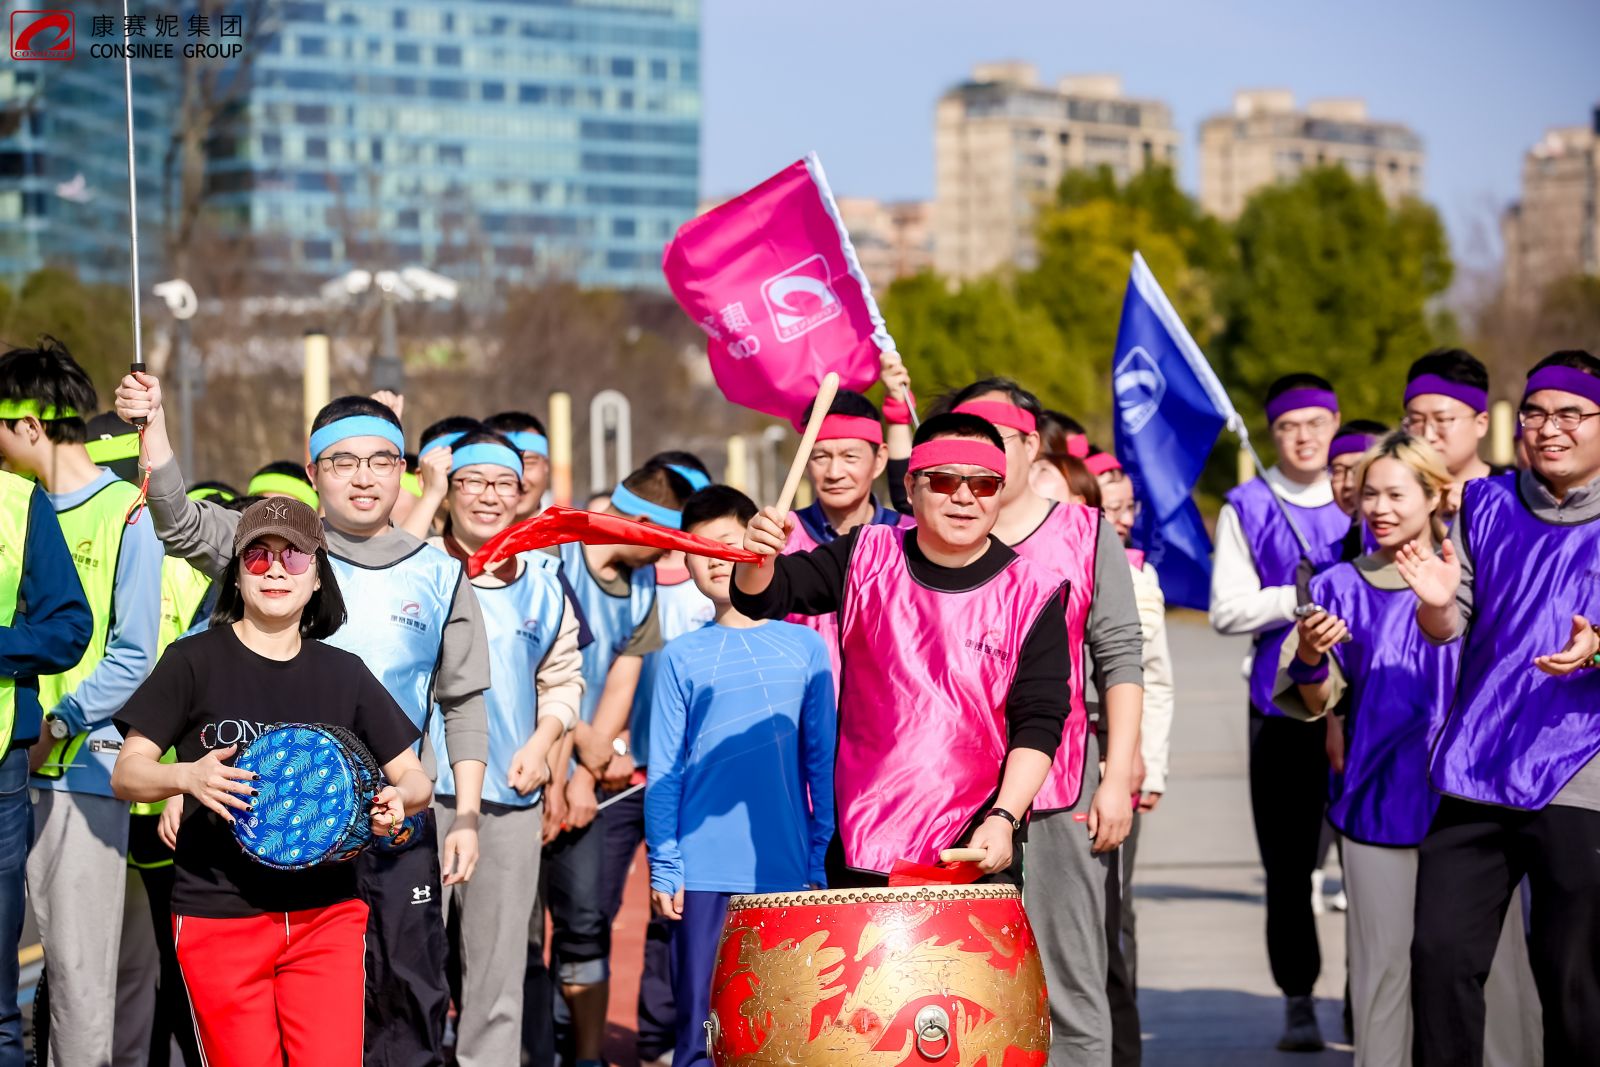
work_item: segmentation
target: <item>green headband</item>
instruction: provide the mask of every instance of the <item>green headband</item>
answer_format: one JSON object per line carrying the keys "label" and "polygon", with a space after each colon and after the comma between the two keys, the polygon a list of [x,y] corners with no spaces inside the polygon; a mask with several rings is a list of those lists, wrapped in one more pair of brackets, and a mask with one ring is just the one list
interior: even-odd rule
{"label": "green headband", "polygon": [[305,504],[315,510],[319,507],[319,498],[314,489],[303,481],[285,474],[275,473],[265,473],[257,476],[251,480],[246,490],[246,496],[261,496],[274,493],[291,497]]}
{"label": "green headband", "polygon": [[16,419],[29,416],[37,418],[41,421],[53,421],[79,417],[78,413],[70,408],[58,409],[52,406],[43,406],[33,399],[19,399],[17,400],[0,400],[0,419]]}
{"label": "green headband", "polygon": [[110,437],[97,438],[86,442],[85,446],[92,461],[98,464],[127,459],[134,459],[139,456],[140,446],[139,438],[137,432]]}

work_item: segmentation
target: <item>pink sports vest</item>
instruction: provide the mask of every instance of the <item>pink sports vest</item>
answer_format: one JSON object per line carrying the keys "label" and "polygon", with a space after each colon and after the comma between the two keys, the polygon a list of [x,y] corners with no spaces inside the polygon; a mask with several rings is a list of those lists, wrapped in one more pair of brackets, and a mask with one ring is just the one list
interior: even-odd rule
{"label": "pink sports vest", "polygon": [[1034,812],[1041,813],[1072,808],[1078,801],[1083,779],[1088,719],[1085,701],[1086,658],[1084,654],[1087,620],[1094,593],[1095,560],[1100,510],[1080,505],[1056,504],[1037,530],[1012,548],[1020,555],[1058,580],[1070,583],[1066,615],[1069,640],[1076,653],[1071,671],[1070,708],[1062,739],[1049,774],[1034,803]]}
{"label": "pink sports vest", "polygon": [[841,613],[843,670],[835,783],[837,824],[848,866],[887,874],[897,859],[936,864],[939,850],[952,845],[999,785],[1008,746],[1004,706],[1027,633],[1059,593],[1059,580],[1019,558],[979,588],[959,593],[940,592],[918,584],[910,575],[903,549],[905,529],[874,525],[861,529],[850,563]]}

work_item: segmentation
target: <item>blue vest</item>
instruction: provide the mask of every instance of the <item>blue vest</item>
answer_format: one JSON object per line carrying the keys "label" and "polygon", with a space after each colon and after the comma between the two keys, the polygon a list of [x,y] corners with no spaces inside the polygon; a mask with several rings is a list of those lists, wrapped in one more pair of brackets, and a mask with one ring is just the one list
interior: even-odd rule
{"label": "blue vest", "polygon": [[439,661],[443,634],[463,572],[460,563],[433,546],[421,545],[413,554],[389,566],[372,569],[329,554],[348,613],[347,623],[326,640],[329,645],[357,654],[420,731],[426,734],[433,701],[433,680]]}
{"label": "blue vest", "polygon": [[586,686],[580,709],[581,720],[592,723],[610,668],[629,642],[635,630],[647,619],[655,601],[656,587],[654,567],[642,567],[632,572],[628,597],[614,596],[602,588],[588,567],[581,542],[570,542],[560,545],[560,558],[577,599],[577,605],[587,620],[594,639],[582,652],[582,671]]}
{"label": "blue vest", "polygon": [[[696,586],[691,579],[670,585],[658,585],[658,613],[664,643],[708,625],[714,618],[714,605]],[[653,693],[661,652],[655,651],[644,656],[630,719],[630,734],[633,757],[638,766],[648,766],[650,717]]]}
{"label": "blue vest", "polygon": [[[489,757],[481,796],[484,801],[519,808],[533,807],[543,796],[542,788],[524,796],[507,785],[512,757],[533,735],[539,718],[535,677],[558,636],[565,611],[565,594],[559,578],[560,561],[544,552],[528,552],[519,557],[524,563],[523,573],[509,585],[490,588],[473,585],[484,620],[490,650],[491,688],[484,693],[488,717]],[[434,715],[429,723],[429,739],[438,758],[437,795],[454,796],[456,791],[447,749],[442,716]]]}

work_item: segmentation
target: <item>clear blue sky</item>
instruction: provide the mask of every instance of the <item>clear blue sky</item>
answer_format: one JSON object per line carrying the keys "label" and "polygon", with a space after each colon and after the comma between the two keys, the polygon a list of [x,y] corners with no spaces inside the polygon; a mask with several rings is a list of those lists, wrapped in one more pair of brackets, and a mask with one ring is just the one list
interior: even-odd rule
{"label": "clear blue sky", "polygon": [[1480,262],[1490,250],[1474,239],[1518,191],[1522,153],[1551,125],[1586,125],[1600,94],[1600,0],[1120,0],[703,0],[703,193],[720,196],[750,186],[812,148],[820,153],[837,194],[926,199],[933,192],[933,112],[940,93],[966,76],[975,61],[1013,57],[1034,63],[1047,84],[1066,73],[1110,72],[1122,75],[1128,93],[1167,101],[1183,136],[1181,181],[1194,191],[1198,121],[1227,108],[1237,88],[1290,87],[1301,102],[1314,97],[1363,96],[1373,117],[1407,122],[1426,140],[1426,193],[1445,216],[1458,257]]}

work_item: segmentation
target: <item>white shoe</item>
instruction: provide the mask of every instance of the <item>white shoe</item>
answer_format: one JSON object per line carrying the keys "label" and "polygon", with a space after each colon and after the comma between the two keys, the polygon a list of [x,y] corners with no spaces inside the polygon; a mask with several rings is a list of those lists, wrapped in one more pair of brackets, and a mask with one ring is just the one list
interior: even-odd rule
{"label": "white shoe", "polygon": [[1342,889],[1340,891],[1328,897],[1326,902],[1328,907],[1333,911],[1342,913],[1348,911],[1348,898],[1346,893]]}
{"label": "white shoe", "polygon": [[1315,869],[1311,874],[1311,904],[1312,910],[1315,915],[1325,914],[1327,907],[1323,894],[1323,888],[1325,880],[1325,873],[1319,869]]}

